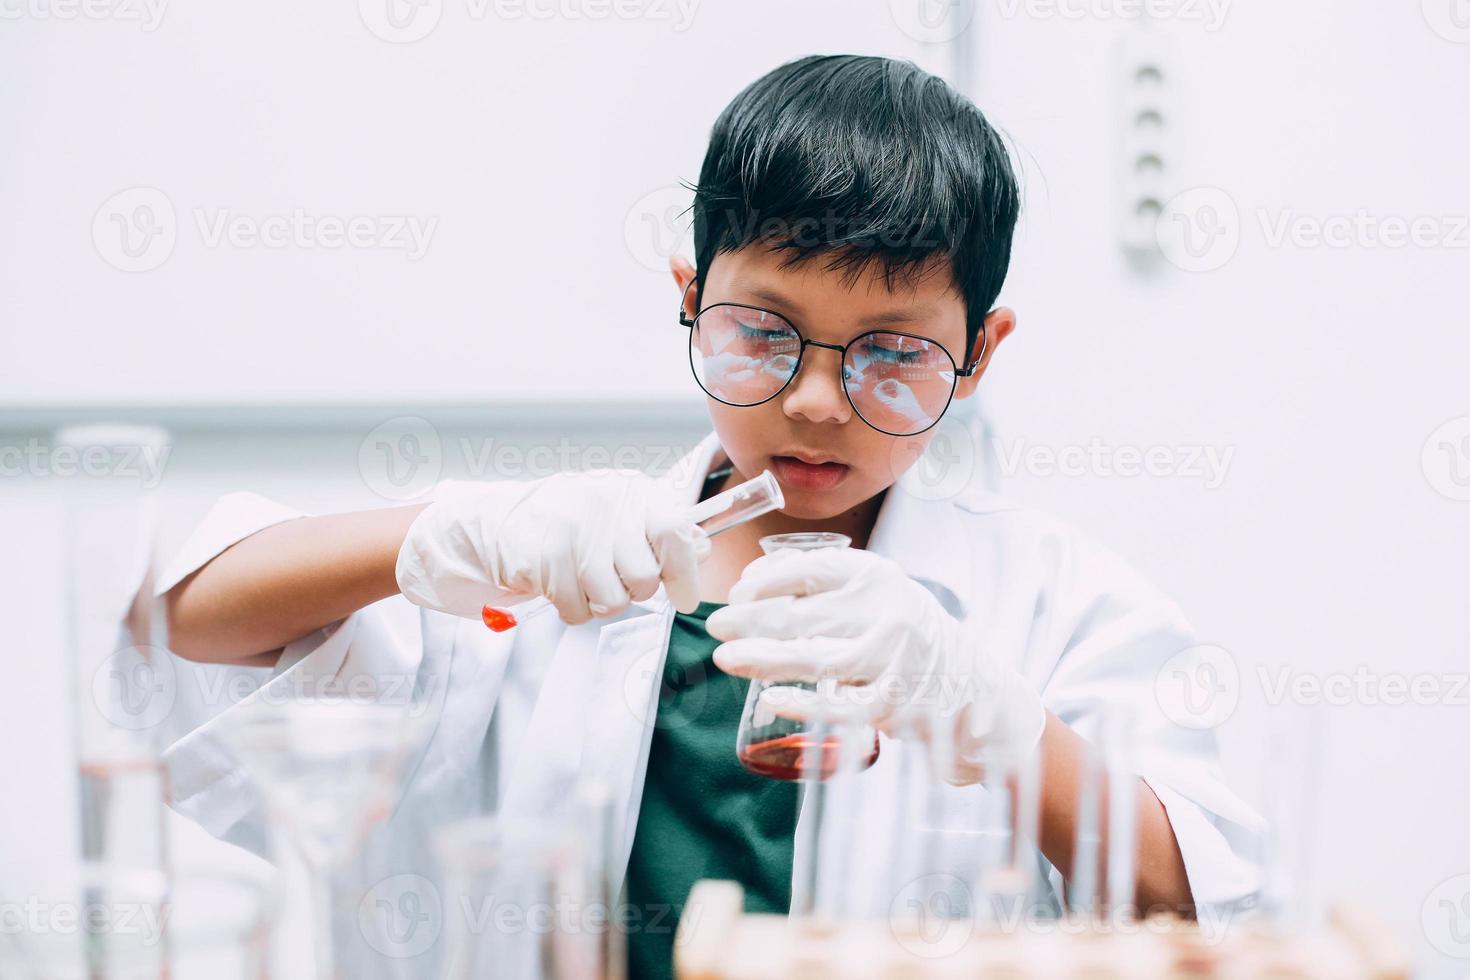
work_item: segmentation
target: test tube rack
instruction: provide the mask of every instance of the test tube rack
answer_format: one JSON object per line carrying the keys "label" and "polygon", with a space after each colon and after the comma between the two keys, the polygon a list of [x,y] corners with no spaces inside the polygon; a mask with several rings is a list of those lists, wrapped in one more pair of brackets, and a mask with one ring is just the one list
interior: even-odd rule
{"label": "test tube rack", "polygon": [[1176,918],[1151,918],[1140,922],[1090,925],[1073,921],[1040,921],[1003,928],[961,921],[943,922],[832,921],[743,912],[743,888],[729,881],[700,881],[691,892],[675,940],[675,964],[678,980],[756,980],[836,978],[1005,978],[1009,980],[1221,980],[1269,977],[1305,980],[1405,980],[1411,972],[1402,952],[1376,919],[1359,911],[1338,910],[1322,930],[1285,935],[1261,923],[1239,923],[1209,935],[1195,923]]}

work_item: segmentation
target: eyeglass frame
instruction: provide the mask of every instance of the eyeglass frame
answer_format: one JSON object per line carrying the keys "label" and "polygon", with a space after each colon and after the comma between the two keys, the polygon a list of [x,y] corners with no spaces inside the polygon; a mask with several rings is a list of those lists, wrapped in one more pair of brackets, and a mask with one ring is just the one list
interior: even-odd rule
{"label": "eyeglass frame", "polygon": [[[679,324],[690,330],[690,367],[700,388],[717,401],[731,407],[755,407],[775,399],[786,389],[799,373],[807,346],[814,346],[839,352],[839,376],[845,396],[857,417],[874,430],[899,439],[922,434],[937,425],[943,418],[953,401],[957,382],[953,383],[945,406],[928,426],[915,432],[901,434],[882,429],[870,422],[856,405],[841,373],[848,348],[865,338],[877,334],[888,334],[932,344],[943,352],[950,361],[956,378],[973,376],[986,356],[988,348],[988,334],[983,319],[980,325],[981,348],[977,357],[966,367],[960,368],[951,354],[944,345],[930,338],[889,330],[871,330],[857,336],[844,345],[834,345],[807,338],[796,324],[783,314],[760,307],[732,302],[720,302],[698,310],[692,319],[687,315],[682,297],[678,313]],[[727,402],[707,390],[694,367],[692,332],[702,314],[723,306],[750,310],[779,318],[794,331],[800,343],[795,367],[781,387],[761,401],[743,404]],[[695,283],[691,281],[684,291],[684,298]]]}

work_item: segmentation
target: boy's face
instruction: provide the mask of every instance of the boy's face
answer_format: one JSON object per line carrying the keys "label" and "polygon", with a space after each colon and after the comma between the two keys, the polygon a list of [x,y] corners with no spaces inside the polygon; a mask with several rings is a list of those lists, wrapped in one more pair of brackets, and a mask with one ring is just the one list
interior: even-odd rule
{"label": "boy's face", "polygon": [[[742,478],[770,469],[780,482],[786,499],[785,515],[804,520],[824,520],[847,512],[891,486],[918,457],[937,430],[933,428],[914,436],[891,436],[872,427],[854,412],[841,381],[841,353],[808,345],[796,375],[771,401],[740,408],[708,398],[709,409],[722,445]],[[979,352],[979,338],[972,352],[965,349],[965,303],[953,284],[948,261],[938,256],[916,275],[885,283],[881,263],[870,263],[855,281],[844,281],[849,270],[826,270],[826,255],[781,270],[784,254],[759,244],[720,254],[712,261],[699,306],[734,303],[770,310],[789,320],[806,339],[841,346],[875,328],[938,341],[962,368]],[[986,319],[989,344],[984,361],[1015,324],[1010,310],[998,309]],[[672,271],[682,291],[693,278],[695,269],[685,260],[674,259]],[[974,394],[978,373],[956,379],[955,400]],[[685,294],[686,315],[696,315],[694,289]]]}

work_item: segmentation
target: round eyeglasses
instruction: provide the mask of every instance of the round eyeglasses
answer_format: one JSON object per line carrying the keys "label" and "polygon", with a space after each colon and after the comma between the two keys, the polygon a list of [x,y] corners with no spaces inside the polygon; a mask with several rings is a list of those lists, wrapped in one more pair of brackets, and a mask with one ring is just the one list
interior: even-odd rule
{"label": "round eyeglasses", "polygon": [[769,401],[781,393],[796,375],[807,347],[825,348],[840,353],[842,386],[855,413],[870,427],[893,436],[916,436],[937,424],[952,399],[958,377],[972,376],[985,355],[985,333],[982,325],[980,356],[962,370],[943,346],[926,338],[886,331],[870,331],[841,346],[807,339],[783,316],[760,308],[731,303],[719,303],[706,307],[691,320],[680,306],[679,322],[690,329],[690,364],[698,384],[713,399],[734,407],[750,407]]}

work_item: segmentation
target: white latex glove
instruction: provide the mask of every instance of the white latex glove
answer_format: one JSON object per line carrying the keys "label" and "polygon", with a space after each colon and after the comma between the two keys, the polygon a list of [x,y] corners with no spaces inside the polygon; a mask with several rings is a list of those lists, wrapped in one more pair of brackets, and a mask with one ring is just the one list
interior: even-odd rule
{"label": "white latex glove", "polygon": [[530,482],[452,482],[441,485],[434,502],[412,522],[399,553],[395,571],[400,591],[417,605],[477,620],[484,604],[509,604],[541,595],[549,599],[569,625],[620,612],[632,601],[652,597],[661,581],[674,607],[691,613],[699,603],[698,563],[709,553],[709,537],[685,516],[688,508],[673,500],[663,485],[637,471],[593,470],[580,473],[565,473]]}
{"label": "white latex glove", "polygon": [[770,688],[762,697],[775,714],[802,720],[819,714],[849,720],[861,717],[892,736],[931,732],[953,733],[953,781],[970,782],[981,778],[981,760],[987,748],[1027,755],[1039,742],[1046,716],[1039,696],[1018,673],[970,643],[964,626],[945,611],[934,596],[889,559],[859,549],[826,549],[808,552],[778,552],[753,560],[730,591],[730,604],[710,615],[706,626],[711,636],[724,641],[714,652],[715,663],[727,673],[768,682],[837,680],[836,691],[817,695],[788,687]]}

